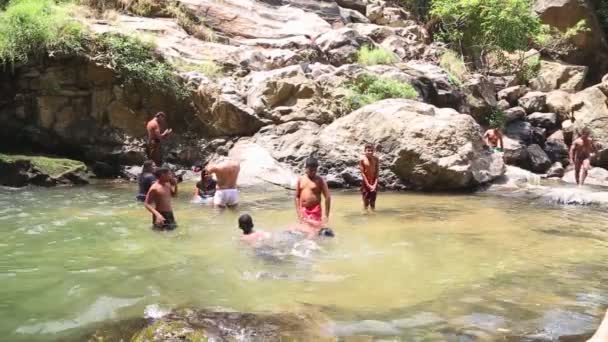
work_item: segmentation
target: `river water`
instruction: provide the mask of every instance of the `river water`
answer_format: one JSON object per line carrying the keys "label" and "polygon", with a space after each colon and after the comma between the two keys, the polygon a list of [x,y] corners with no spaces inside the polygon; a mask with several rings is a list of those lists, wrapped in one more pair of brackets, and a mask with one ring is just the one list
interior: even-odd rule
{"label": "river water", "polygon": [[330,319],[327,330],[340,338],[359,335],[396,340],[453,340],[460,335],[475,340],[542,331],[550,335],[594,328],[602,309],[608,304],[608,242],[607,214],[600,209],[552,205],[539,201],[486,194],[466,195],[428,195],[381,192],[376,215],[363,215],[357,192],[334,192],[331,225],[337,235],[333,240],[318,241],[318,249],[302,246],[288,250],[275,258],[261,257],[238,243],[237,217],[241,212],[252,214],[256,228],[278,233],[294,222],[292,193],[284,190],[269,191],[243,190],[240,209],[226,212],[190,203],[190,185],[182,191],[174,206],[179,228],[173,232],[157,232],[150,230],[150,216],[133,198],[133,184],[114,184],[58,189],[0,190],[0,336],[3,341],[45,341],[68,340],[107,322],[143,316],[145,311],[185,306],[259,312],[283,312],[315,307]]}

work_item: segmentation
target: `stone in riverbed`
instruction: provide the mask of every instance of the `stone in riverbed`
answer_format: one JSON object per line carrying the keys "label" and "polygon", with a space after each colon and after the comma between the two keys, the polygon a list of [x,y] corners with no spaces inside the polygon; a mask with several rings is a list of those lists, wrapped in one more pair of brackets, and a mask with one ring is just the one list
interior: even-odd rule
{"label": "stone in riverbed", "polygon": [[518,104],[529,114],[536,112],[544,112],[546,105],[546,94],[541,92],[530,92],[525,95],[518,100]]}
{"label": "stone in riverbed", "polygon": [[551,165],[551,161],[541,147],[536,144],[534,144],[527,147],[527,149],[530,159],[530,165],[531,171],[538,173],[544,173]]}
{"label": "stone in riverbed", "polygon": [[514,86],[503,89],[498,92],[497,96],[499,100],[505,100],[511,104],[512,106],[517,105],[518,100],[523,96],[530,90],[523,85],[517,85],[519,86]]}
{"label": "stone in riverbed", "polygon": [[547,178],[561,178],[565,175],[565,170],[561,162],[555,162],[549,169],[547,172]]}
{"label": "stone in riverbed", "polygon": [[558,127],[558,116],[554,113],[543,113],[537,112],[527,116],[527,120],[534,126],[540,127],[548,129],[554,129]]}

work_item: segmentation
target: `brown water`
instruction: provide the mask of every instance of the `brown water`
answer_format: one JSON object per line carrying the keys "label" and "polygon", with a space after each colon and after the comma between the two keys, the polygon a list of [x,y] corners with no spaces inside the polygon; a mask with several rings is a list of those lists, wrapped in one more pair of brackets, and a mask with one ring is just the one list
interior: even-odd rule
{"label": "brown water", "polygon": [[331,319],[328,330],[339,337],[363,335],[394,340],[428,340],[497,339],[502,336],[543,331],[550,336],[588,330],[596,326],[601,309],[608,304],[608,230],[605,224],[608,215],[597,209],[548,205],[527,199],[505,198],[487,194],[453,196],[380,193],[376,215],[362,214],[358,193],[335,192],[331,223],[337,238],[285,249],[275,258],[261,257],[238,244],[237,216],[243,212],[251,213],[258,229],[279,233],[294,222],[292,193],[281,190],[266,192],[245,189],[241,194],[242,204],[238,211],[221,211],[189,203],[190,188],[183,190],[174,208],[179,227],[175,232],[162,233],[150,231],[150,215],[133,199],[133,185],[112,185],[67,189],[10,191],[0,189],[0,335],[7,341],[37,341],[64,340],[94,328],[100,323],[144,316],[144,312],[181,306],[231,309],[241,311],[296,311],[303,307],[316,308]]}

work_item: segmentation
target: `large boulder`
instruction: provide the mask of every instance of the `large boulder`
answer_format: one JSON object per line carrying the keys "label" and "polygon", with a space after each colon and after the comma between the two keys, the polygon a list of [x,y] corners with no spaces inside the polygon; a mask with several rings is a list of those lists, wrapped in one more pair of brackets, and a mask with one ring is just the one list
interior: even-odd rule
{"label": "large boulder", "polygon": [[347,27],[342,27],[342,28],[329,31],[319,36],[316,40],[317,43],[326,56],[327,60],[333,65],[337,66],[348,63],[356,61],[357,53],[362,46],[367,45],[373,45],[372,40],[366,37],[361,35],[356,31]]}
{"label": "large boulder", "polygon": [[476,120],[478,122],[482,124],[487,124],[487,116],[492,113],[497,104],[496,96],[497,96],[494,86],[487,78],[481,75],[473,75],[464,85],[466,104],[467,110]]}
{"label": "large boulder", "polygon": [[366,106],[337,120],[322,130],[319,135],[320,156],[326,164],[333,164],[337,167],[355,166],[360,155],[361,148],[365,143],[370,142],[381,145],[383,165],[390,169],[404,183],[415,189],[426,190],[450,190],[469,189],[488,182],[501,175],[505,171],[501,157],[484,151],[480,128],[470,116],[461,114],[451,109],[441,109],[424,103],[408,100],[396,100],[388,99]]}
{"label": "large boulder", "polygon": [[527,116],[527,121],[531,123],[534,126],[545,128],[549,130],[557,129],[558,125],[558,119],[556,113],[541,113],[537,112]]}
{"label": "large boulder", "polygon": [[240,93],[234,81],[225,78],[219,85],[210,82],[202,83],[199,87],[193,102],[198,109],[197,114],[200,120],[212,129],[212,134],[220,136],[229,136],[252,135],[265,124],[252,108],[246,105],[244,95]]}
{"label": "large boulder", "polygon": [[568,157],[568,147],[565,142],[564,135],[562,130],[558,130],[548,137],[545,144],[544,150],[549,158],[553,162],[560,162],[564,165],[568,165],[569,162]]}
{"label": "large boulder", "polygon": [[538,76],[530,80],[530,88],[533,90],[547,92],[554,90],[561,90],[572,93],[582,90],[586,76],[588,71],[588,67],[584,66],[565,64],[567,63],[545,61],[543,60],[540,65]]}
{"label": "large boulder", "polygon": [[388,7],[381,3],[372,3],[367,5],[366,12],[368,18],[371,22],[375,24],[396,27],[405,27],[416,23],[413,21],[410,14],[399,7]]}
{"label": "large boulder", "polygon": [[519,99],[525,95],[529,90],[528,88],[522,85],[518,85],[516,86],[508,87],[501,90],[497,93],[498,100],[505,100],[509,102],[513,106],[517,105]]}
{"label": "large boulder", "polygon": [[519,106],[521,107],[529,114],[536,112],[544,112],[546,105],[546,94],[542,92],[529,92],[519,99],[518,102]]}
{"label": "large boulder", "polygon": [[526,117],[526,111],[521,107],[513,107],[506,110],[505,111],[505,120],[507,124],[516,121],[524,120]]}
{"label": "large boulder", "polygon": [[527,147],[528,154],[530,159],[530,170],[536,173],[543,173],[547,171],[552,165],[551,161],[541,147],[536,144],[534,144]]}
{"label": "large boulder", "polygon": [[550,112],[556,113],[560,122],[566,120],[570,116],[572,108],[571,107],[570,93],[560,90],[548,92],[546,100],[547,110]]}
{"label": "large boulder", "polygon": [[240,161],[239,186],[258,186],[266,183],[280,186],[286,188],[295,189],[297,177],[288,167],[281,164],[274,159],[268,151],[259,145],[247,139],[242,139],[236,143],[229,153],[229,158]]}
{"label": "large boulder", "polygon": [[573,39],[573,43],[577,48],[570,52],[565,58],[565,62],[576,64],[589,66],[591,68],[589,74],[590,78],[594,81],[599,81],[602,76],[608,71],[608,47],[605,35],[601,28],[595,12],[594,6],[590,0],[535,0],[534,11],[538,13],[543,23],[550,25],[564,32],[573,27],[582,20],[584,20],[588,29],[580,31]]}

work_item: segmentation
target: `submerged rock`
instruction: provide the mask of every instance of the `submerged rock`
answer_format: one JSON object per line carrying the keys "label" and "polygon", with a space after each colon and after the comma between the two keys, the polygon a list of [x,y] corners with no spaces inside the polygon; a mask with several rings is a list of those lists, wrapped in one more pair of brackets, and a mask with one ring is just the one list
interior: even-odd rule
{"label": "submerged rock", "polygon": [[12,187],[22,187],[30,184],[39,186],[72,185],[79,185],[88,184],[87,175],[86,173],[87,169],[83,163],[76,161],[67,159],[27,156],[13,156],[0,154],[0,185]]}
{"label": "submerged rock", "polygon": [[232,312],[213,312],[204,310],[186,309],[179,309],[171,312],[135,334],[131,339],[132,342],[181,341],[212,341],[223,342],[244,340],[249,341],[335,341],[335,338],[329,336],[324,333],[322,327],[326,322],[325,318],[318,314],[309,312],[301,313],[260,314]]}

